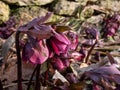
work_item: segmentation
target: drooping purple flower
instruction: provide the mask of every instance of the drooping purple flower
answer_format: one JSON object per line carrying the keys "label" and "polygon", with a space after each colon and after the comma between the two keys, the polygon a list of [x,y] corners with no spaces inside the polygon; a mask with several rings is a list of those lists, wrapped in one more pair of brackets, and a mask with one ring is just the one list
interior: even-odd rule
{"label": "drooping purple flower", "polygon": [[62,61],[59,57],[53,57],[51,61],[52,64],[54,69],[56,69],[60,71],[64,70],[66,67]]}
{"label": "drooping purple flower", "polygon": [[99,31],[97,29],[93,28],[86,28],[85,30],[86,34],[89,39],[98,39],[99,37]]}
{"label": "drooping purple flower", "polygon": [[30,22],[27,24],[22,26],[17,30],[20,32],[27,34],[28,38],[28,40],[27,40],[22,52],[22,59],[25,61],[29,61],[33,63],[34,64],[41,64],[45,62],[48,58],[49,56],[49,52],[48,48],[46,44],[46,39],[50,38],[53,34],[53,28],[49,25],[45,25],[44,23],[51,15],[51,13],[47,13],[45,16],[39,17],[34,19]]}
{"label": "drooping purple flower", "polygon": [[69,67],[70,63],[69,59],[62,59],[62,61],[65,67]]}
{"label": "drooping purple flower", "polygon": [[104,31],[103,36],[103,37],[107,37],[115,35],[116,31],[117,32],[120,25],[120,15],[116,14],[114,14],[114,15],[106,17],[104,23],[103,33]]}
{"label": "drooping purple flower", "polygon": [[68,45],[70,45],[70,41],[68,39],[63,33],[59,33],[55,32],[53,36],[47,40],[47,44],[49,48],[50,46],[50,49],[48,50],[53,50],[51,51],[56,53],[54,54],[60,55],[62,53],[66,53],[68,49]]}
{"label": "drooping purple flower", "polygon": [[51,58],[52,67],[53,65],[54,69],[56,69],[60,71],[64,70],[65,68],[69,67],[70,63],[70,60],[67,58],[63,57],[60,55],[61,56],[55,55]]}
{"label": "drooping purple flower", "polygon": [[11,17],[9,20],[2,25],[0,27],[0,36],[1,38],[6,39],[16,31],[15,24],[16,26],[15,17]]}
{"label": "drooping purple flower", "polygon": [[34,45],[28,42],[26,43],[23,49],[22,54],[22,58],[24,61],[28,61],[33,63],[34,64],[41,64],[45,62],[48,58],[49,54],[49,52],[44,40],[39,40],[41,41],[36,41],[34,44]]}

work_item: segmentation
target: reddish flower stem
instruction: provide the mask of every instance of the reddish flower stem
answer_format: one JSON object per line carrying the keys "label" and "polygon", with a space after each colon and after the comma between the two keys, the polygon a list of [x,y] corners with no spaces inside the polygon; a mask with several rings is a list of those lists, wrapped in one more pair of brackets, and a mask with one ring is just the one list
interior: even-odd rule
{"label": "reddish flower stem", "polygon": [[22,90],[22,65],[20,52],[19,39],[20,32],[18,30],[16,33],[15,41],[16,47],[17,61],[17,71],[18,85],[18,90]]}
{"label": "reddish flower stem", "polygon": [[88,63],[90,62],[89,57],[90,56],[92,51],[97,43],[97,39],[94,44],[92,46],[88,52],[86,59],[85,58],[85,63],[89,64]]}
{"label": "reddish flower stem", "polygon": [[36,83],[35,90],[40,90],[40,78],[39,80],[40,75],[40,71],[41,65],[39,64],[37,65],[36,78]]}

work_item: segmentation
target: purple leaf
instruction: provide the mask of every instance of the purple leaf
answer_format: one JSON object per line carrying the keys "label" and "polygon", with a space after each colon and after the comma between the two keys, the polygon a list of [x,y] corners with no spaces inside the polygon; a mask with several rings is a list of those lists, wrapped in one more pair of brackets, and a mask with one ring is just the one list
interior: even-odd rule
{"label": "purple leaf", "polygon": [[50,11],[49,13],[48,13],[44,16],[39,17],[34,19],[30,22],[28,24],[24,25],[19,28],[19,31],[24,32],[28,31],[29,29],[34,28],[34,26],[38,25],[38,26],[42,24],[50,18],[52,14]]}
{"label": "purple leaf", "polygon": [[39,17],[34,19],[30,22],[27,24],[20,27],[19,27],[18,31],[20,31],[27,34],[31,35],[31,36],[40,40],[41,39],[46,39],[52,36],[53,32],[53,28],[49,25],[45,25],[44,23],[51,15],[51,13],[47,13],[49,14],[46,14],[46,16]]}
{"label": "purple leaf", "polygon": [[110,66],[103,66],[99,68],[89,71],[85,72],[84,75],[89,78],[95,82],[100,84],[101,82],[102,84],[101,79],[103,79],[107,82],[112,81],[118,84],[120,84],[120,71],[114,66],[116,65],[112,65]]}
{"label": "purple leaf", "polygon": [[13,34],[16,30],[15,26],[16,24],[15,19],[16,18],[12,17],[10,19],[1,26],[0,27],[0,37],[4,39],[6,39]]}

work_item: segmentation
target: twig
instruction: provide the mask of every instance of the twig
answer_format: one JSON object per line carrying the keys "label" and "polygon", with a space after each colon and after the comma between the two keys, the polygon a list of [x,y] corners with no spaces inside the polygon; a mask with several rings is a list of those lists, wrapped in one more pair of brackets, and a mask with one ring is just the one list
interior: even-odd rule
{"label": "twig", "polygon": [[92,51],[97,43],[97,39],[95,42],[88,52],[87,56],[85,60],[85,64],[86,62],[88,65],[89,61],[89,57]]}
{"label": "twig", "polygon": [[111,64],[115,64],[116,63],[113,57],[112,56],[109,52],[106,52],[107,57],[108,57]]}

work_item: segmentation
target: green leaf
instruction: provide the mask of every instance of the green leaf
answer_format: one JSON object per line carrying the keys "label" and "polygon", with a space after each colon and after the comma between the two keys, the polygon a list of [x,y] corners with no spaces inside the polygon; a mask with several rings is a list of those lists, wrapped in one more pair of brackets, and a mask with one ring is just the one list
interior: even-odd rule
{"label": "green leaf", "polygon": [[62,32],[67,31],[72,29],[68,26],[56,26],[56,32]]}

